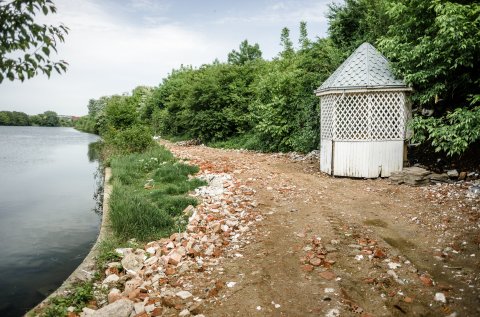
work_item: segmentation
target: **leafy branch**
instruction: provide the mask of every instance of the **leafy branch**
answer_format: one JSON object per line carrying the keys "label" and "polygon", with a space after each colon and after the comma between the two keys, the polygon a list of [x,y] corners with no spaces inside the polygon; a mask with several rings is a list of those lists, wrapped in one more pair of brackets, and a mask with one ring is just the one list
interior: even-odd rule
{"label": "leafy branch", "polygon": [[441,118],[425,118],[418,116],[413,119],[410,124],[415,132],[412,141],[423,143],[429,140],[435,148],[436,152],[444,151],[448,156],[459,155],[466,151],[470,145],[480,139],[480,105],[472,109],[458,108]]}
{"label": "leafy branch", "polygon": [[17,80],[23,81],[42,73],[50,77],[53,70],[60,74],[66,71],[68,63],[64,60],[56,61],[52,61],[51,56],[52,52],[57,52],[56,46],[60,42],[64,42],[64,37],[68,32],[68,28],[62,24],[56,26],[36,23],[34,19],[39,12],[45,15],[56,13],[56,8],[51,0],[22,0],[4,1],[0,0],[0,25],[2,25],[0,32],[0,84],[6,78],[12,81]]}

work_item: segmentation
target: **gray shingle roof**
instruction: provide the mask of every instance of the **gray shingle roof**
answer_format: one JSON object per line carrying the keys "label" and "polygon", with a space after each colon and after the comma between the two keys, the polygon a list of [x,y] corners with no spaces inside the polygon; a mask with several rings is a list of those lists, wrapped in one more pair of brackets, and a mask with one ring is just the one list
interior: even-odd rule
{"label": "gray shingle roof", "polygon": [[390,69],[386,58],[369,43],[362,43],[340,66],[316,91],[316,94],[332,90],[376,89],[385,88],[407,88],[403,81],[395,78]]}

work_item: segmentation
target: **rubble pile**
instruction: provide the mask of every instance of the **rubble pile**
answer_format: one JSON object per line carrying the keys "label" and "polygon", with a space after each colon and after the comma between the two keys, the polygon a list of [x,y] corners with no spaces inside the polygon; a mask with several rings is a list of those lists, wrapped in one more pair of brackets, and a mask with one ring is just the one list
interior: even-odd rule
{"label": "rubble pile", "polygon": [[199,178],[206,180],[209,185],[197,189],[194,195],[202,201],[197,207],[189,206],[184,212],[190,217],[185,232],[174,233],[170,237],[147,243],[143,248],[124,248],[115,250],[121,257],[121,261],[109,263],[106,268],[106,277],[101,284],[97,286],[97,306],[103,308],[96,310],[84,308],[81,316],[87,317],[104,316],[103,311],[121,309],[109,315],[142,317],[153,316],[202,316],[202,306],[205,301],[211,302],[216,300],[219,292],[226,284],[217,276],[222,274],[221,261],[226,257],[243,257],[239,252],[244,245],[250,243],[250,238],[253,234],[255,223],[263,219],[253,211],[257,204],[254,199],[254,190],[240,183],[228,173],[212,173],[203,169]]}
{"label": "rubble pile", "polygon": [[[307,242],[303,249],[305,253],[300,259],[300,261],[303,265],[303,270],[307,272],[312,272],[316,268],[320,268],[321,266],[320,275],[327,279],[332,279],[336,276],[332,271],[328,270],[335,264],[335,259],[327,258],[329,251],[332,252],[336,251],[335,247],[329,246],[325,247],[322,242],[321,238],[315,235],[306,241]],[[299,234],[300,236],[303,234]]]}

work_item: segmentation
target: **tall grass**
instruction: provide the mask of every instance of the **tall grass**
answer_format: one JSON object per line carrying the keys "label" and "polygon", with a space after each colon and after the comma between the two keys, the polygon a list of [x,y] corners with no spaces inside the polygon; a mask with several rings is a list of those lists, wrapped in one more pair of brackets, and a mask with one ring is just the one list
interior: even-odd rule
{"label": "tall grass", "polygon": [[189,205],[197,205],[197,200],[185,194],[206,183],[195,178],[189,179],[189,176],[198,172],[198,167],[178,162],[169,151],[162,146],[155,146],[145,152],[113,157],[111,161],[113,189],[110,199],[110,220],[114,234],[121,239],[129,239],[134,238],[140,241],[146,241],[156,239],[170,234],[175,231],[183,229],[185,221],[182,211]]}

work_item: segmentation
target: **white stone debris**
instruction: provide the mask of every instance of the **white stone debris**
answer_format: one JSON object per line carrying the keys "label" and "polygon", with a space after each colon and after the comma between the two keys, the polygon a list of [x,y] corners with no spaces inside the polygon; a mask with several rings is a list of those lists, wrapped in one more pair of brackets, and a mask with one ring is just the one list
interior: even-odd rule
{"label": "white stone debris", "polygon": [[175,294],[175,295],[181,298],[182,299],[187,299],[193,296],[190,292],[186,291],[180,291]]}
{"label": "white stone debris", "polygon": [[435,295],[434,300],[439,302],[446,303],[447,301],[444,293],[438,292]]}

